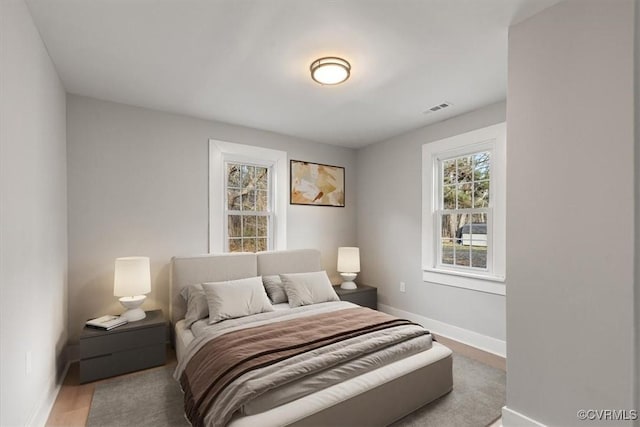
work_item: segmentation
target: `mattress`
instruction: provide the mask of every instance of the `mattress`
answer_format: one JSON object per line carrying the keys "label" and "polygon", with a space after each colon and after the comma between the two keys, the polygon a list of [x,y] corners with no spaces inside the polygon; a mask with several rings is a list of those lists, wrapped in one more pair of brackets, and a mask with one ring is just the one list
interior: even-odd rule
{"label": "mattress", "polygon": [[[252,427],[258,425],[262,427],[274,427],[299,423],[304,420],[347,401],[362,396],[376,388],[382,389],[387,384],[392,385],[389,390],[385,390],[383,400],[394,402],[394,406],[403,402],[396,402],[398,387],[392,382],[403,379],[406,375],[413,375],[421,369],[433,366],[441,372],[450,372],[451,350],[441,344],[434,342],[432,348],[428,350],[369,372],[272,409],[253,415],[244,415],[238,414],[229,422],[229,427]],[[432,400],[451,390],[450,376],[429,376],[430,383],[425,385],[434,392]],[[375,423],[363,422],[358,425],[385,425],[386,421],[378,419]],[[412,391],[400,389],[408,400]],[[312,421],[310,425],[321,425],[325,423]],[[352,407],[347,407],[346,412],[354,412]],[[355,425],[346,421],[344,425]],[[345,407],[337,409],[345,412]],[[422,393],[417,388],[415,393]],[[376,408],[371,407],[372,412]]]}

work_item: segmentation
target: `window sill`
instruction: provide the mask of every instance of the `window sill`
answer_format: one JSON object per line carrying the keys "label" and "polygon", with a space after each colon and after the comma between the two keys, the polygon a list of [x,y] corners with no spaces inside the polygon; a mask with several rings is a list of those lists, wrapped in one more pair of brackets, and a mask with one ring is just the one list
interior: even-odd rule
{"label": "window sill", "polygon": [[499,295],[506,295],[505,277],[500,276],[492,276],[431,268],[423,268],[423,281],[449,286],[473,290],[488,293]]}

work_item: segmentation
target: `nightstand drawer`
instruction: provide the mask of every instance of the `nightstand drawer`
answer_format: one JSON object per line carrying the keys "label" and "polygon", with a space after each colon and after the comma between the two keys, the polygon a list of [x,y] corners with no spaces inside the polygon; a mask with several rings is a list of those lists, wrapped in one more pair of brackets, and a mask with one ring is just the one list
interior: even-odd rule
{"label": "nightstand drawer", "polygon": [[129,330],[118,333],[111,333],[100,336],[84,337],[80,339],[80,358],[84,359],[138,348],[155,344],[164,345],[166,338],[166,329],[164,325],[152,327],[135,330]]}
{"label": "nightstand drawer", "polygon": [[347,296],[341,296],[341,300],[345,300],[364,307],[368,307],[373,309],[377,309],[377,301],[376,294],[372,292],[363,292],[361,293],[354,293]]}
{"label": "nightstand drawer", "polygon": [[166,362],[165,344],[161,343],[148,346],[108,354],[80,360],[80,383],[83,383],[152,367],[162,365]]}
{"label": "nightstand drawer", "polygon": [[377,288],[361,284],[360,283],[356,289],[343,289],[338,285],[334,286],[334,288],[339,297],[342,301],[346,301],[376,310],[377,310]]}

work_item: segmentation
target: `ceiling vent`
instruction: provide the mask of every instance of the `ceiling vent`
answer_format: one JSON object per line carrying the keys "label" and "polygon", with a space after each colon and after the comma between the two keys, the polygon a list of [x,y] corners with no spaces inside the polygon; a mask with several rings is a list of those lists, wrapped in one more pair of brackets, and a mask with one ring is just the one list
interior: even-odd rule
{"label": "ceiling vent", "polygon": [[451,102],[444,102],[440,103],[433,106],[424,111],[423,114],[429,114],[437,112],[443,110],[452,106],[453,104],[449,103]]}

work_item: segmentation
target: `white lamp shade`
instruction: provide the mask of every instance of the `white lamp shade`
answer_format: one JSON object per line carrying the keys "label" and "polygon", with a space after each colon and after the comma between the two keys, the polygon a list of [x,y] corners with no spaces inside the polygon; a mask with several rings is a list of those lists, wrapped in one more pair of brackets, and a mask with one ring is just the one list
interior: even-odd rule
{"label": "white lamp shade", "polygon": [[148,257],[125,257],[115,259],[114,292],[115,296],[125,297],[141,295],[151,292],[150,273],[150,261]]}
{"label": "white lamp shade", "polygon": [[338,250],[338,254],[337,271],[340,272],[356,273],[360,272],[360,266],[359,247],[340,247]]}

